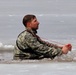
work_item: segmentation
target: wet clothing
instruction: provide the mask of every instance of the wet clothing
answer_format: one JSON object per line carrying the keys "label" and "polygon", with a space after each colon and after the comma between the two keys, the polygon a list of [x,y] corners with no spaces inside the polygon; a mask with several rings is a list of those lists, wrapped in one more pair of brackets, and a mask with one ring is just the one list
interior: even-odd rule
{"label": "wet clothing", "polygon": [[26,31],[21,32],[18,36],[17,40],[16,41],[16,45],[14,51],[14,59],[22,59],[20,60],[27,59],[36,59],[49,58],[53,59],[54,57],[62,54],[62,52],[61,48],[56,45],[55,45],[51,43],[46,42],[42,40],[41,39],[37,34],[37,31],[29,29],[24,30]]}

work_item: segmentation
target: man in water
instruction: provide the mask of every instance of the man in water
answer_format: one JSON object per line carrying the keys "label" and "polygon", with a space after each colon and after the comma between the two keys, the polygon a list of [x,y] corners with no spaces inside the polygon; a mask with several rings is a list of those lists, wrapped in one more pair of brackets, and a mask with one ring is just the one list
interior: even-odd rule
{"label": "man in water", "polygon": [[67,52],[70,51],[72,47],[71,44],[67,44],[63,46],[59,46],[48,42],[42,40],[37,34],[37,30],[39,27],[39,23],[35,15],[29,14],[27,15],[25,15],[23,19],[23,25],[25,26],[26,30],[25,30],[18,35],[18,37],[16,41],[16,45],[14,51],[14,58],[15,60],[19,59],[23,60],[24,59],[36,59],[49,58],[54,59],[54,57],[64,54],[65,54],[69,53]]}

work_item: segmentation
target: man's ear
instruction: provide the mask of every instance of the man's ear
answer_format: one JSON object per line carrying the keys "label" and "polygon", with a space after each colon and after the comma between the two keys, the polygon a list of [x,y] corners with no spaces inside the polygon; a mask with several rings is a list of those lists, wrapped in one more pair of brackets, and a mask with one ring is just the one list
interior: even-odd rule
{"label": "man's ear", "polygon": [[27,27],[30,27],[31,23],[30,25],[30,22],[27,22]]}

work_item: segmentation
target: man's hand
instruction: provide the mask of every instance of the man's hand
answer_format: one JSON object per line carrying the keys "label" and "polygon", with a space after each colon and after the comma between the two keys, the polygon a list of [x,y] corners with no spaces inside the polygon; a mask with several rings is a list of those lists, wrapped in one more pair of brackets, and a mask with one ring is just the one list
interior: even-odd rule
{"label": "man's hand", "polygon": [[65,45],[69,48],[69,51],[71,51],[72,47],[72,45],[70,44]]}
{"label": "man's hand", "polygon": [[69,50],[70,52],[72,48],[72,45],[71,44],[67,44],[63,46],[62,49],[63,54],[67,54]]}

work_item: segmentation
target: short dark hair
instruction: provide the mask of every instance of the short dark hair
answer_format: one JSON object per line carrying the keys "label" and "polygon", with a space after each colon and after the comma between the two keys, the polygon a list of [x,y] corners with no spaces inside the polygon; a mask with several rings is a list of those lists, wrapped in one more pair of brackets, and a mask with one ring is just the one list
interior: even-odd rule
{"label": "short dark hair", "polygon": [[29,15],[25,15],[23,18],[23,24],[26,28],[27,22],[29,22],[33,19],[37,17],[36,16],[31,14],[27,14]]}

